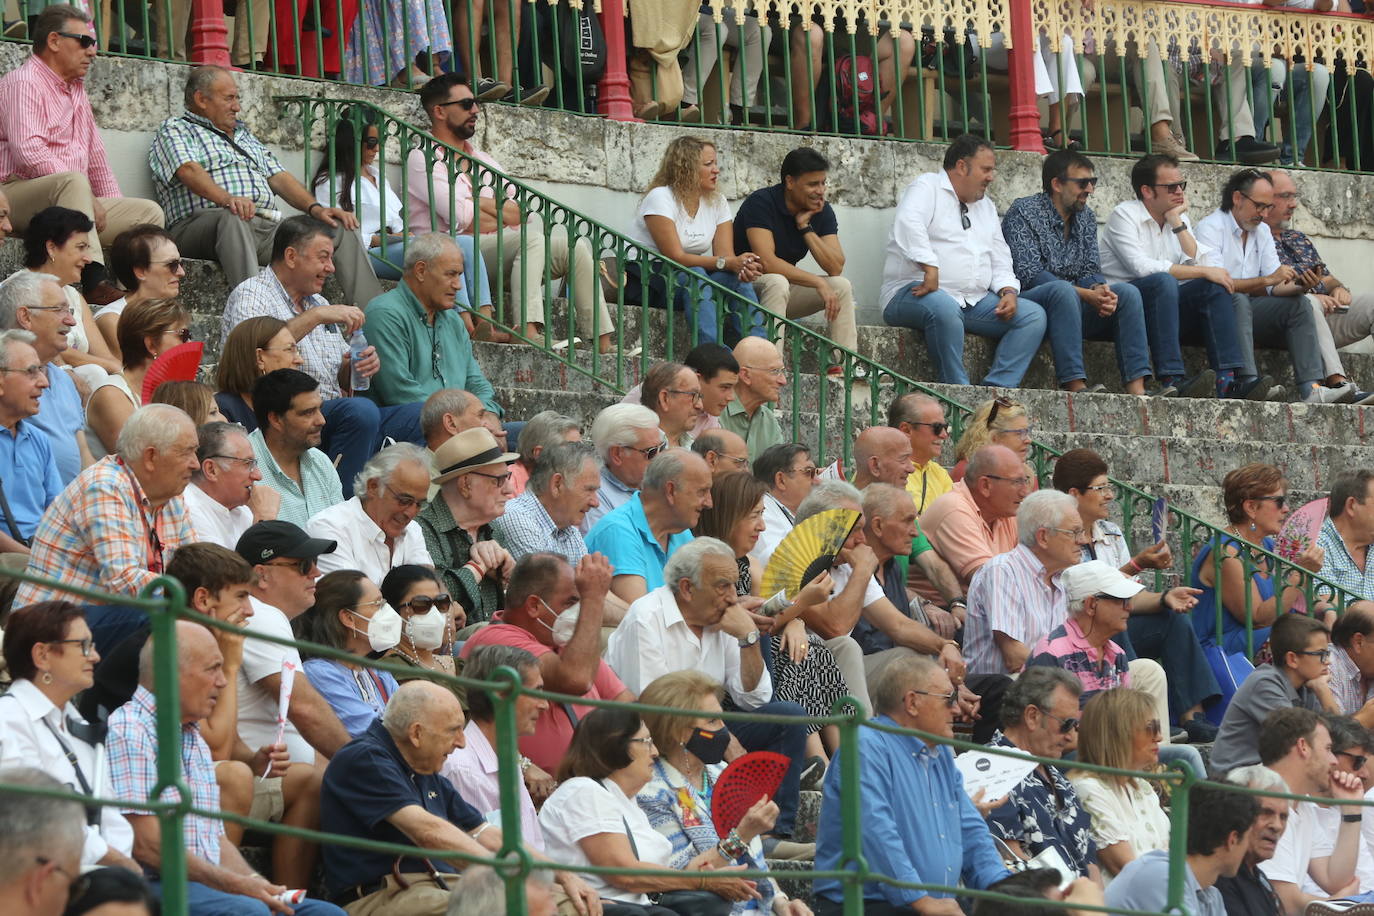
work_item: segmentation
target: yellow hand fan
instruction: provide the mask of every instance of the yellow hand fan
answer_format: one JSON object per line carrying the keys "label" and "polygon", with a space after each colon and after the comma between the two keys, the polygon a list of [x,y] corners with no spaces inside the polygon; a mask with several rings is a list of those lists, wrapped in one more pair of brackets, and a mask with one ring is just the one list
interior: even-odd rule
{"label": "yellow hand fan", "polygon": [[807,584],[832,568],[837,554],[862,516],[860,511],[846,509],[833,509],[820,512],[797,525],[785,536],[773,553],[764,574],[761,589],[762,594],[770,596],[782,590],[790,600]]}

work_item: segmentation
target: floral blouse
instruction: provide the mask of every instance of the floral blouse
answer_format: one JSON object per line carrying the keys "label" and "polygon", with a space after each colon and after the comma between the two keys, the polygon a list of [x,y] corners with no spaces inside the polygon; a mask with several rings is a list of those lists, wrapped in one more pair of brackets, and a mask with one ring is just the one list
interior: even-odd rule
{"label": "floral blouse", "polygon": [[[1048,847],[1055,847],[1068,863],[1082,876],[1087,876],[1089,866],[1097,864],[1097,844],[1093,839],[1091,815],[1081,803],[1074,787],[1058,767],[1047,767],[1048,782],[1038,767],[1012,790],[1007,801],[988,815],[993,835],[1004,840],[1018,841],[1027,856],[1035,856]],[[994,747],[1016,748],[999,730],[987,744]]]}

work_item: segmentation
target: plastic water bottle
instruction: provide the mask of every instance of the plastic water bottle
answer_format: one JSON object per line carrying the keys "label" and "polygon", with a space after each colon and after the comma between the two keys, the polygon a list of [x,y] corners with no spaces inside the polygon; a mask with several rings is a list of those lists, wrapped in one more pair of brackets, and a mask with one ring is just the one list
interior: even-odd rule
{"label": "plastic water bottle", "polygon": [[351,357],[351,388],[354,392],[367,390],[370,386],[370,379],[362,374],[358,368],[358,362],[362,353],[369,347],[361,327],[349,337],[349,346]]}

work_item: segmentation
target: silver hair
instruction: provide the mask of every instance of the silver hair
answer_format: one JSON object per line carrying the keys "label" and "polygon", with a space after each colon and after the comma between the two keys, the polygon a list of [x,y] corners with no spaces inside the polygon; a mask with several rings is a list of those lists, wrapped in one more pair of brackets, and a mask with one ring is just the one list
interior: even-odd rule
{"label": "silver hair", "polygon": [[572,430],[581,431],[581,425],[577,420],[552,410],[547,410],[536,414],[528,419],[518,438],[517,450],[521,458],[528,464],[535,460],[535,450],[546,451],[555,445],[567,441],[567,433]]}
{"label": "silver hair", "polygon": [[927,688],[931,680],[941,669],[939,665],[931,656],[915,654],[896,658],[881,667],[870,681],[869,690],[874,713],[890,715],[899,709],[907,692]]}
{"label": "silver hair", "polygon": [[8,330],[0,331],[0,369],[7,370],[13,368],[10,363],[9,355],[10,343],[20,343],[32,346],[37,341],[37,336],[33,333],[23,329],[13,328]]}
{"label": "silver hair", "polygon": [[[177,664],[179,669],[186,668],[193,657],[195,646],[189,636],[200,631],[213,640],[213,636],[204,625],[187,620],[178,620],[175,624],[175,637],[177,653]],[[155,637],[150,636],[140,650],[138,661],[139,683],[151,691],[154,687]]]}
{"label": "silver hair", "polygon": [[39,272],[25,271],[18,271],[0,283],[0,329],[10,329],[17,328],[17,312],[19,308],[38,306],[42,304],[41,287],[50,283],[61,289],[61,284],[53,275]]}
{"label": "silver hair", "polygon": [[555,475],[561,475],[567,481],[579,474],[587,463],[591,462],[599,472],[601,464],[594,447],[589,442],[574,441],[559,443],[542,451],[535,464],[527,486],[537,494],[546,493]]}
{"label": "silver hair", "polygon": [[802,501],[795,516],[795,523],[799,525],[806,519],[823,511],[842,507],[842,503],[861,507],[863,503],[863,496],[857,488],[845,481],[839,480],[827,480],[816,484]]}
{"label": "silver hair", "polygon": [[382,725],[394,739],[400,739],[406,735],[412,725],[423,720],[431,710],[436,700],[435,685],[425,680],[406,681],[393,693],[382,714]]}
{"label": "silver hair", "polygon": [[[466,869],[457,883],[452,893],[446,916],[490,916],[506,912],[505,879],[491,867],[474,864]],[[550,887],[552,883],[551,873],[543,868],[531,871],[527,879],[527,886],[532,884]]]}
{"label": "silver hair", "polygon": [[909,392],[895,398],[889,406],[887,415],[888,425],[895,427],[902,422],[913,423],[919,416],[921,411],[928,406],[933,405],[943,410],[943,405],[932,396],[918,392]]}
{"label": "silver hair", "polygon": [[727,560],[733,565],[736,559],[734,550],[722,541],[712,537],[698,537],[678,548],[669,558],[664,567],[663,576],[664,581],[676,594],[679,582],[683,579],[689,579],[697,588],[702,586],[701,575],[704,562],[708,557],[715,557]]}
{"label": "silver hair", "polygon": [[432,473],[432,455],[427,449],[409,442],[400,442],[383,449],[371,457],[360,470],[354,480],[354,492],[361,500],[366,497],[368,481],[378,480],[384,483],[388,481],[399,466],[408,463],[418,464],[428,476]]}
{"label": "silver hair", "polygon": [[1260,790],[1288,793],[1290,789],[1282,776],[1268,767],[1261,764],[1254,764],[1233,768],[1225,774],[1224,780],[1233,785]]}
{"label": "silver hair", "polygon": [[1026,668],[1007,689],[1001,705],[1001,720],[1003,727],[1022,724],[1026,708],[1033,705],[1045,712],[1049,711],[1052,697],[1056,688],[1063,687],[1076,699],[1082,694],[1082,684],[1077,677],[1061,667],[1034,665]]}
{"label": "silver hair", "polygon": [[60,791],[69,788],[48,773],[35,767],[16,766],[0,769],[0,885],[8,885],[36,864],[39,857],[49,860],[71,860],[80,857],[85,835],[85,813],[80,802],[74,800],[22,793],[25,787]]}
{"label": "silver hair", "polygon": [[895,514],[906,505],[911,505],[914,509],[914,501],[904,488],[879,482],[874,482],[865,487],[862,493],[862,508],[866,521],[879,516],[885,518]]}
{"label": "silver hair", "polygon": [[456,243],[449,235],[440,233],[427,233],[422,235],[412,237],[407,241],[403,264],[404,270],[408,273],[421,261],[432,262],[450,249],[458,251],[461,258],[461,250]]}
{"label": "silver hair", "polygon": [[1057,527],[1066,514],[1077,516],[1077,502],[1071,495],[1054,489],[1046,489],[1034,492],[1025,497],[1019,506],[1016,516],[1019,542],[1028,547],[1035,546],[1037,532],[1044,528]]}
{"label": "silver hair", "polygon": [[677,481],[685,470],[689,461],[694,459],[699,462],[704,460],[686,448],[672,447],[660,452],[647,466],[641,484],[641,491],[656,493],[663,493],[668,483]]}
{"label": "silver hair", "polygon": [[651,410],[639,404],[614,404],[603,409],[595,418],[591,427],[591,438],[603,462],[607,461],[610,448],[618,446],[633,446],[637,440],[639,430],[657,429],[659,424],[658,416]]}
{"label": "silver hair", "polygon": [[194,110],[195,94],[200,93],[208,93],[209,89],[220,76],[225,75],[233,76],[230,71],[222,67],[214,65],[204,65],[193,68],[188,76],[184,89],[183,103],[187,109]]}
{"label": "silver hair", "polygon": [[478,400],[477,396],[461,388],[446,388],[438,391],[428,397],[423,404],[419,420],[422,434],[427,440],[437,433],[445,415],[457,415],[466,412],[472,403]]}
{"label": "silver hair", "polygon": [[117,438],[115,453],[126,461],[136,461],[146,449],[151,448],[159,452],[165,452],[172,447],[187,425],[194,427],[191,418],[181,409],[171,405],[158,403],[146,405],[135,410],[126,421]]}

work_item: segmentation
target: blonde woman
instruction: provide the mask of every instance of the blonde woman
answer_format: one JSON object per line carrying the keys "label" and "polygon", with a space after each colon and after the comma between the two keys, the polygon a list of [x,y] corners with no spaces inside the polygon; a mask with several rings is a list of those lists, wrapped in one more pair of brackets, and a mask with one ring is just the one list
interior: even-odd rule
{"label": "blonde woman", "polygon": [[1025,473],[1031,482],[1027,493],[1038,490],[1038,479],[1029,460],[1032,431],[1031,419],[1025,406],[1005,396],[1000,396],[979,405],[967,421],[956,447],[956,463],[950,474],[955,482],[962,480],[968,460],[977,449],[990,444],[1004,446],[1017,453],[1024,463]]}

